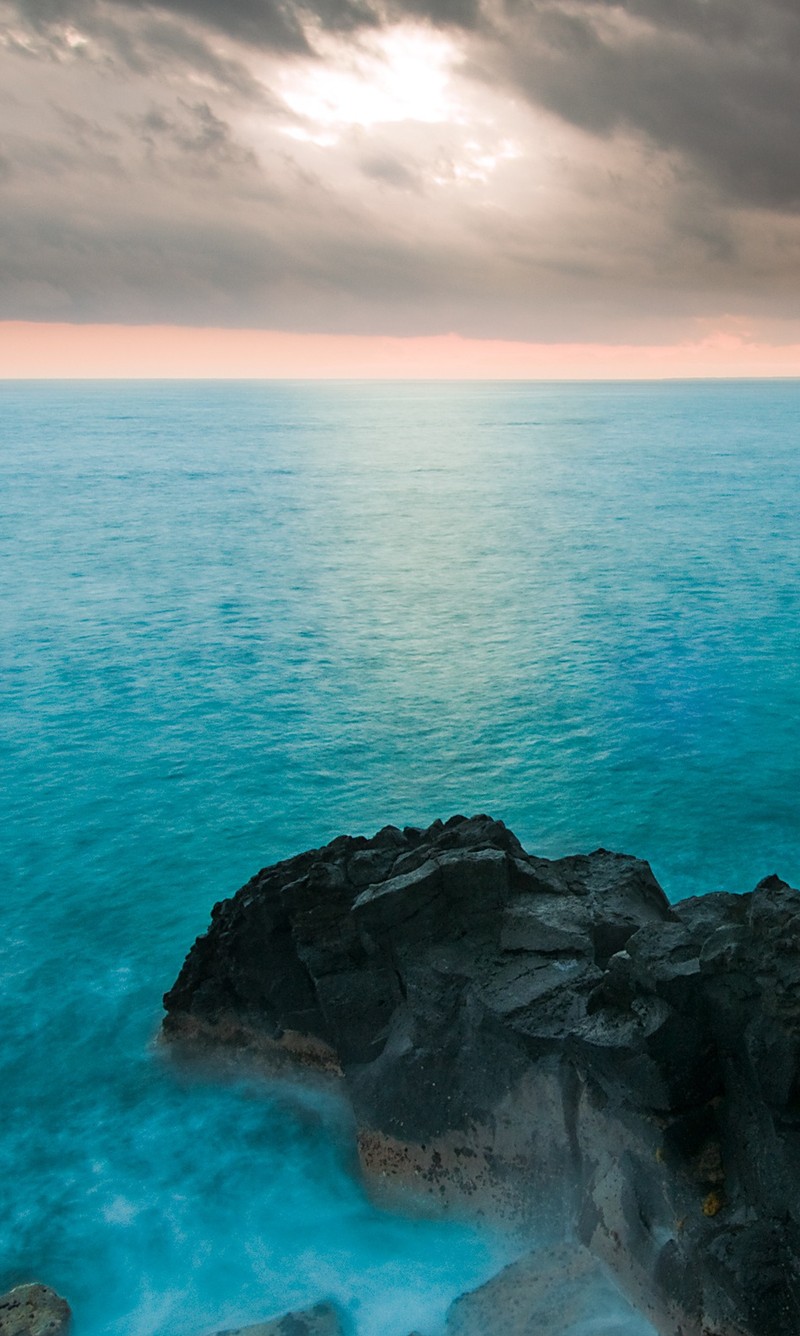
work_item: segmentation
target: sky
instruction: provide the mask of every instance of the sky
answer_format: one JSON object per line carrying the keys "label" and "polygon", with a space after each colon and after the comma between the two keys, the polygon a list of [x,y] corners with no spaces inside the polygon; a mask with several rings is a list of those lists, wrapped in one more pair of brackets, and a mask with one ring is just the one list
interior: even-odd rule
{"label": "sky", "polygon": [[316,0],[0,0],[0,375],[158,374],[800,375],[800,6],[796,0]]}

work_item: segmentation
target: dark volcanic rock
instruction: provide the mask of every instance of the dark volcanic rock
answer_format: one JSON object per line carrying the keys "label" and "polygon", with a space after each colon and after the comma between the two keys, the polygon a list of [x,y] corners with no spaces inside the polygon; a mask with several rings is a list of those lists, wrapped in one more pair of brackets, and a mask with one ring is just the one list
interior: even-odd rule
{"label": "dark volcanic rock", "polygon": [[800,1327],[800,894],[773,876],[745,896],[711,895],[670,906],[645,862],[604,851],[552,861],[529,856],[503,824],[484,817],[437,822],[427,830],[386,828],[372,840],[344,837],[261,872],[231,900],[214,907],[210,931],[196,942],[166,1003],[165,1034],[288,1055],[343,1074],[357,1117],[363,1163],[382,1184],[398,1183],[524,1223],[548,1200],[613,1269],[637,1304],[663,1332],[678,1336],[789,1336]]}

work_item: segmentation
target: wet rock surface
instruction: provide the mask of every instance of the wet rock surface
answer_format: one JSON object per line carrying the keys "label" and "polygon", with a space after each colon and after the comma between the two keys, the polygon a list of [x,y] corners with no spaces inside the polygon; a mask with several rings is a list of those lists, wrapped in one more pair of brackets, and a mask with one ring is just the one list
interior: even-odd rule
{"label": "wet rock surface", "polygon": [[68,1303],[49,1287],[38,1283],[20,1285],[0,1296],[0,1336],[66,1336],[71,1327],[71,1311]]}
{"label": "wet rock surface", "polygon": [[528,1228],[549,1203],[553,1223],[569,1229],[610,1266],[632,1299],[661,1331],[679,1336],[788,1336],[800,1326],[800,893],[771,876],[746,895],[709,894],[671,907],[645,862],[605,851],[551,861],[528,855],[501,822],[457,817],[423,830],[387,827],[372,839],[345,837],[259,872],[235,897],[214,907],[210,930],[196,942],[166,1002],[166,1037],[249,1050],[341,1074],[358,1120],[362,1161],[377,1185],[410,1188]]}
{"label": "wet rock surface", "polygon": [[653,1329],[627,1307],[603,1268],[589,1251],[577,1244],[561,1244],[536,1250],[508,1266],[486,1284],[456,1300],[447,1314],[446,1336],[489,1336],[502,1330],[502,1336],[569,1336],[578,1331],[602,1331],[619,1336],[644,1336]]}
{"label": "wet rock surface", "polygon": [[340,1316],[334,1306],[324,1303],[311,1308],[286,1314],[281,1317],[266,1322],[218,1332],[214,1336],[345,1336],[345,1329],[342,1324]]}

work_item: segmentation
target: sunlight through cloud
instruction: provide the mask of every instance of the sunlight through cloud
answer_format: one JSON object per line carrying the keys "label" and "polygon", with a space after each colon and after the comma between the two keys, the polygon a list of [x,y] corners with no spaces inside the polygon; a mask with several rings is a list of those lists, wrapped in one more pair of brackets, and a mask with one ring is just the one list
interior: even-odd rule
{"label": "sunlight through cloud", "polygon": [[387,30],[359,46],[330,41],[326,45],[326,62],[309,65],[301,74],[296,69],[285,75],[279,91],[285,105],[307,124],[301,135],[295,126],[287,131],[295,137],[307,137],[318,143],[320,131],[357,126],[367,129],[377,125],[410,121],[427,124],[460,121],[460,111],[449,86],[450,69],[457,51],[451,39],[423,28],[404,25]]}

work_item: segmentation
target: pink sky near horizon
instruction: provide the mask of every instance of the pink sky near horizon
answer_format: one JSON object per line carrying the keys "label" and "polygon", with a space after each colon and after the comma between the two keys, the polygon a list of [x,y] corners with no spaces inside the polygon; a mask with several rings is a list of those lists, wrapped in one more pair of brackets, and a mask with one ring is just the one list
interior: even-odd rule
{"label": "pink sky near horizon", "polygon": [[670,345],[549,344],[466,338],[458,335],[400,337],[302,333],[247,329],[0,322],[0,379],[106,378],[335,379],[363,378],[432,379],[639,379],[725,377],[800,377],[800,343],[780,345],[757,341],[751,336],[719,329],[692,340]]}

